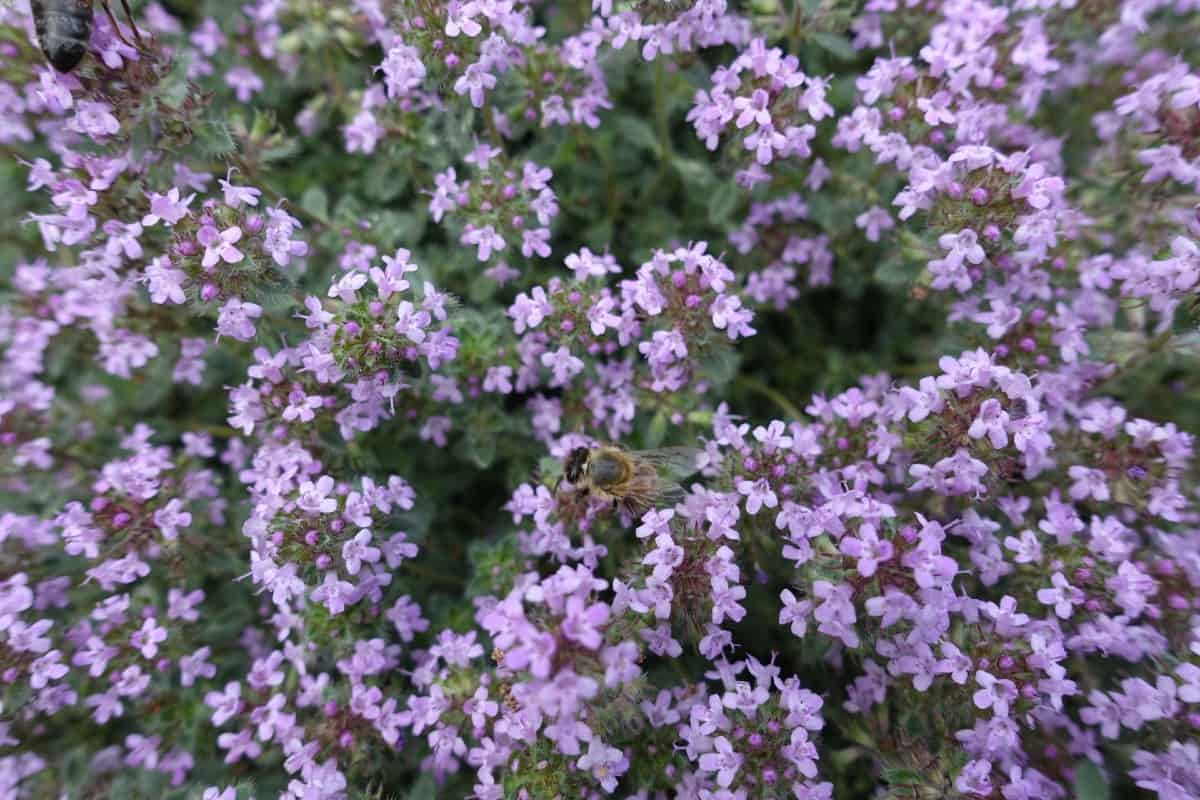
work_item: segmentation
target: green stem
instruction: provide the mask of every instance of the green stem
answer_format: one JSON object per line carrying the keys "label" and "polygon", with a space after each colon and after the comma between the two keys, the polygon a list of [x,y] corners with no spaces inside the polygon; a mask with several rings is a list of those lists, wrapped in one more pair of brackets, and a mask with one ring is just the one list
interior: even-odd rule
{"label": "green stem", "polygon": [[660,149],[660,163],[663,169],[671,162],[672,154],[667,103],[666,73],[663,64],[663,59],[655,59],[654,95],[656,124]]}
{"label": "green stem", "polygon": [[802,0],[793,0],[791,19],[788,25],[788,46],[790,54],[799,56],[801,38],[801,17],[800,12]]}
{"label": "green stem", "polygon": [[480,111],[484,119],[485,125],[493,144],[502,148],[504,147],[504,139],[497,126],[492,111],[492,106],[489,102]]}
{"label": "green stem", "polygon": [[242,436],[241,432],[229,426],[212,424],[198,424],[194,423],[189,426],[190,429],[203,431],[215,436],[223,438],[230,438]]}
{"label": "green stem", "polygon": [[738,376],[737,383],[751,391],[769,398],[794,420],[800,420],[804,416],[796,406],[781,393],[762,382],[749,376]]}

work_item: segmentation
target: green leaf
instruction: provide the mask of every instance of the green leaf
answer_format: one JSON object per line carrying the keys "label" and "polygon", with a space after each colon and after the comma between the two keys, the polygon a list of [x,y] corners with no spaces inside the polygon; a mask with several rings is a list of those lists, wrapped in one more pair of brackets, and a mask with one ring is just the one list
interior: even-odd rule
{"label": "green leaf", "polygon": [[1074,779],[1075,800],[1109,800],[1111,793],[1109,785],[1102,771],[1090,761],[1085,760],[1076,767]]}
{"label": "green leaf", "polygon": [[405,796],[405,800],[435,800],[437,793],[436,785],[431,775],[425,772],[420,779],[414,784],[410,792]]}
{"label": "green leaf", "polygon": [[660,152],[660,145],[656,133],[649,123],[642,118],[628,115],[621,115],[616,118],[615,123],[617,135],[622,144],[629,144],[649,151],[657,156]]}
{"label": "green leaf", "polygon": [[583,235],[583,239],[592,250],[598,252],[602,251],[612,242],[614,230],[612,219],[605,218],[598,221],[587,229]]}
{"label": "green leaf", "polygon": [[858,59],[858,53],[844,36],[827,32],[814,32],[809,35],[810,39],[820,47],[841,60],[852,61]]}
{"label": "green leaf", "polygon": [[264,288],[255,295],[255,301],[264,308],[267,313],[281,314],[296,305],[296,300],[287,286],[273,286]]}
{"label": "green leaf", "polygon": [[737,208],[740,198],[740,191],[736,184],[730,181],[720,183],[709,199],[708,214],[710,222],[718,225],[726,222]]}
{"label": "green leaf", "polygon": [[891,785],[914,786],[922,786],[925,780],[922,772],[915,770],[903,768],[889,768],[883,770],[883,777],[886,782]]}
{"label": "green leaf", "polygon": [[292,157],[300,151],[300,144],[296,141],[292,140],[288,140],[278,145],[270,147],[261,151],[260,156],[260,161],[267,163]]}
{"label": "green leaf", "polygon": [[892,289],[906,289],[914,282],[915,273],[901,257],[890,257],[879,263],[874,274],[875,280],[883,286]]}
{"label": "green leaf", "polygon": [[314,216],[323,221],[328,221],[328,198],[323,189],[317,186],[310,186],[303,193],[300,198],[300,207]]}
{"label": "green leaf", "polygon": [[421,238],[427,218],[424,214],[386,210],[371,216],[371,231],[378,242],[387,250],[397,247],[410,247]]}
{"label": "green leaf", "polygon": [[697,159],[678,157],[671,161],[673,167],[687,186],[692,189],[708,191],[715,178],[713,171],[710,165],[703,161]]}
{"label": "green leaf", "polygon": [[663,442],[667,431],[668,419],[665,411],[659,410],[655,414],[650,423],[644,438],[645,447],[651,449],[659,447]]}
{"label": "green leaf", "polygon": [[152,105],[144,108],[143,112],[139,115],[131,132],[130,141],[131,150],[138,159],[153,145],[161,132],[161,123]]}
{"label": "green leaf", "polygon": [[497,439],[495,433],[498,421],[485,415],[481,415],[476,419],[472,420],[467,429],[464,444],[465,455],[480,469],[486,469],[495,461],[497,449]]}
{"label": "green leaf", "polygon": [[387,168],[373,168],[366,171],[364,186],[364,191],[368,197],[383,202],[388,202],[400,196],[406,188],[408,181],[407,174],[398,170]]}
{"label": "green leaf", "polygon": [[223,122],[215,120],[204,120],[196,124],[193,130],[197,146],[205,156],[216,158],[223,158],[236,151],[236,143],[227,125]]}
{"label": "green leaf", "polygon": [[722,386],[732,380],[736,376],[741,363],[741,357],[737,349],[730,345],[728,341],[715,340],[711,348],[703,357],[700,368],[703,375],[715,385]]}

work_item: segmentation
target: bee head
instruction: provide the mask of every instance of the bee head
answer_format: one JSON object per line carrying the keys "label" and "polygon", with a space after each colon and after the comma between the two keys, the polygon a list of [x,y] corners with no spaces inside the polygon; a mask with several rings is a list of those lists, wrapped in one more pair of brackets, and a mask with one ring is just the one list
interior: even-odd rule
{"label": "bee head", "polygon": [[571,450],[567,457],[564,467],[564,476],[569,483],[574,484],[578,484],[585,474],[589,458],[589,449],[582,447],[578,447]]}

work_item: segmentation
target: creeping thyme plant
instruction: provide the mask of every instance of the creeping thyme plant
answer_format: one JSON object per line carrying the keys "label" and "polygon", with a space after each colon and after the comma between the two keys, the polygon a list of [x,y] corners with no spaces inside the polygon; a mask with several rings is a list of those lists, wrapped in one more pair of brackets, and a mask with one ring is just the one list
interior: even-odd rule
{"label": "creeping thyme plant", "polygon": [[[90,50],[71,72],[53,70],[39,47],[29,0],[0,5],[0,798],[479,798],[1031,800],[1200,797],[1200,474],[1200,2],[1189,0],[167,0],[92,5]],[[636,513],[560,481],[569,452],[604,443],[635,450],[694,447],[677,496]],[[42,0],[43,14],[79,4]]]}

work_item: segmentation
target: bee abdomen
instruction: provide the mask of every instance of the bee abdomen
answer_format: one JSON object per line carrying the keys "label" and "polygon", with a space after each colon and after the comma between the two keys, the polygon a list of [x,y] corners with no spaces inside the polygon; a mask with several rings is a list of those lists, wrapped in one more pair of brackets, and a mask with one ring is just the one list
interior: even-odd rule
{"label": "bee abdomen", "polygon": [[32,0],[31,4],[37,36],[42,49],[51,65],[60,72],[69,72],[81,61],[88,48],[92,29],[92,0]]}
{"label": "bee abdomen", "polygon": [[601,487],[618,484],[628,479],[630,471],[626,463],[621,460],[602,453],[593,456],[589,464],[589,476],[594,484]]}

